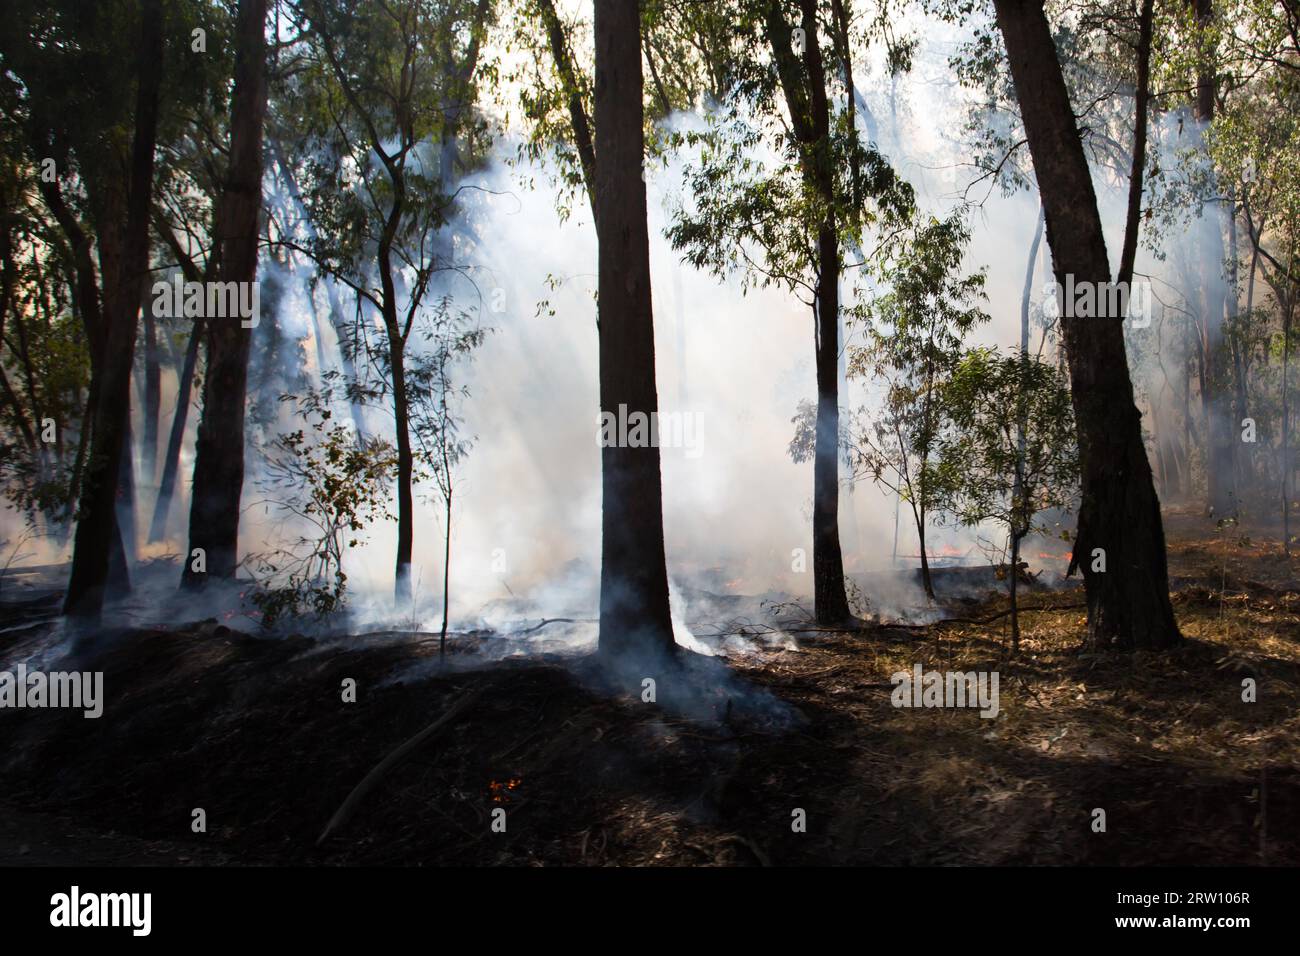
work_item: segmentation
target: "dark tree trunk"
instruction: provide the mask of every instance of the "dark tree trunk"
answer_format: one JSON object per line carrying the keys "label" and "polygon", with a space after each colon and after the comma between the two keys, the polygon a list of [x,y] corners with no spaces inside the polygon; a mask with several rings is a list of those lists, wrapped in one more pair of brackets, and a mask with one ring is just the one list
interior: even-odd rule
{"label": "dark tree trunk", "polygon": [[819,624],[833,626],[852,622],[845,586],[838,520],[839,412],[838,408],[839,288],[841,262],[836,215],[837,201],[830,134],[830,114],[825,71],[819,43],[815,0],[800,0],[801,24],[805,34],[802,67],[792,48],[791,27],[780,4],[772,2],[766,9],[765,27],[801,157],[802,174],[809,187],[823,201],[825,212],[817,233],[817,267],[815,327],[815,357],[818,398],[814,454],[813,556],[815,616]]}
{"label": "dark tree trunk", "polygon": [[[410,436],[410,405],[405,373],[406,336],[398,320],[397,296],[392,259],[392,246],[405,209],[404,169],[398,162],[386,162],[394,193],[393,200],[379,244],[377,260],[381,283],[382,317],[388,341],[389,363],[392,382],[397,454],[397,477],[398,523],[394,586],[395,600],[400,606],[411,601],[411,569],[413,550],[413,452]],[[407,332],[411,329],[408,312]]]}
{"label": "dark tree trunk", "polygon": [[932,601],[936,599],[931,571],[929,563],[925,528],[926,522],[923,509],[913,506],[913,513],[918,535],[918,546],[920,562],[920,574],[923,587],[926,597]]}
{"label": "dark tree trunk", "polygon": [[1013,529],[1010,536],[1010,568],[1009,595],[1012,647],[1013,653],[1018,653],[1020,648],[1020,630],[1018,616],[1018,590],[1020,559],[1022,536],[1018,530]]}
{"label": "dark tree trunk", "polygon": [[1283,359],[1281,397],[1281,485],[1282,528],[1284,552],[1289,558],[1291,554],[1290,515],[1290,485],[1291,469],[1289,444],[1290,446],[1289,360],[1291,331],[1295,302],[1295,290],[1292,288],[1287,291],[1283,327]]}
{"label": "dark tree trunk", "polygon": [[166,535],[169,509],[174,496],[180,456],[191,402],[199,349],[204,333],[204,321],[201,317],[196,319],[187,348],[178,384],[175,409],[170,430],[163,470],[150,527],[148,542],[153,543],[163,540]]}
{"label": "dark tree trunk", "polygon": [[[413,551],[413,451],[410,437],[409,400],[405,378],[405,365],[404,346],[397,331],[395,318],[390,333],[390,363],[394,389],[393,396],[397,453],[398,528],[395,570],[395,600],[400,603],[409,603],[412,597],[411,570]],[[391,290],[386,296],[386,300],[391,302]]]}
{"label": "dark tree trunk", "polygon": [[1150,60],[1153,26],[1154,0],[1143,0],[1139,18],[1139,37],[1137,53],[1134,122],[1134,136],[1126,214],[1126,223],[1117,281],[1127,286],[1132,280],[1141,221],[1141,203],[1143,188],[1150,94]]}
{"label": "dark tree trunk", "polygon": [[[124,553],[131,563],[138,558],[138,545],[136,531],[136,492],[135,471],[132,453],[133,443],[133,433],[128,391],[128,404],[125,410],[125,424],[123,432],[123,449],[120,459],[119,480],[116,511],[119,533]],[[114,574],[114,569],[110,561],[110,592],[130,590],[129,577]]]}
{"label": "dark tree trunk", "polygon": [[[237,567],[238,532],[244,469],[246,391],[251,332],[238,317],[207,317],[208,356],[202,415],[198,431],[190,516],[189,549],[185,557],[183,580],[188,586],[200,585],[208,577],[233,578]],[[217,278],[223,282],[251,283],[256,280],[263,158],[262,141],[266,97],[264,32],[268,0],[240,0],[237,17],[235,80],[232,99],[230,165],[214,219],[214,253],[218,258]],[[196,572],[191,557],[196,549],[204,550],[207,571]]]}
{"label": "dark tree trunk", "polygon": [[[65,605],[66,614],[94,622],[101,617],[111,552],[119,543],[115,511],[129,410],[130,385],[141,287],[148,268],[149,240],[148,229],[153,177],[159,91],[162,77],[163,46],[161,0],[141,0],[141,41],[133,140],[126,197],[125,226],[121,233],[120,256],[111,269],[102,269],[105,288],[104,331],[100,381],[90,453],[86,466],[74,547],[73,565]],[[122,227],[105,219],[101,233],[101,265],[104,261],[107,232]]]}
{"label": "dark tree trunk", "polygon": [[[601,413],[658,415],[645,182],[642,178],[643,129],[639,10],[635,2],[595,2],[595,150],[599,160],[595,170],[595,204],[598,227],[599,355],[599,388]],[[601,653],[622,659],[669,656],[675,649],[670,613],[662,513],[662,488],[659,447],[616,447],[602,447],[602,553],[599,646]]]}
{"label": "dark tree trunk", "polygon": [[[1088,644],[1093,647],[1164,648],[1182,641],[1170,605],[1163,527],[1128,370],[1121,316],[1061,319],[1079,442],[1082,502],[1071,567],[1082,569],[1088,601]],[[1090,173],[1047,19],[1040,0],[995,0],[998,26],[1003,35],[1044,208],[1047,234],[1057,281],[1105,283],[1110,279],[1109,263]],[[1105,571],[1095,570],[1094,549],[1104,551]]]}
{"label": "dark tree trunk", "polygon": [[156,323],[150,301],[146,301],[143,306],[144,344],[143,435],[142,453],[143,479],[146,484],[152,484],[157,478],[157,450],[160,409],[161,375]]}
{"label": "dark tree trunk", "polygon": [[819,624],[833,626],[850,622],[852,618],[847,599],[838,520],[839,492],[839,419],[838,396],[839,374],[838,359],[840,255],[832,214],[818,232],[819,266],[817,306],[816,373],[818,397],[814,460],[813,549],[815,615]]}

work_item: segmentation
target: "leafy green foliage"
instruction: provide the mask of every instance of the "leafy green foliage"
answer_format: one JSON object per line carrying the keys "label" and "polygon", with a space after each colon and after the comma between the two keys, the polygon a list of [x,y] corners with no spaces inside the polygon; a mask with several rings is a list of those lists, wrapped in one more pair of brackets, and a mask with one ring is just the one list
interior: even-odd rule
{"label": "leafy green foliage", "polygon": [[964,274],[962,257],[970,235],[959,213],[942,220],[932,218],[913,227],[881,268],[881,277],[889,291],[856,307],[853,321],[864,330],[867,343],[849,348],[849,375],[873,378],[883,386],[882,406],[870,415],[861,410],[851,431],[852,463],[856,477],[868,477],[909,504],[919,525],[944,501],[935,473],[937,445],[953,414],[941,387],[960,362],[965,335],[989,318],[982,308],[984,273]]}
{"label": "leafy green foliage", "polygon": [[391,520],[386,501],[398,460],[390,444],[376,437],[360,438],[350,427],[332,422],[329,393],[310,393],[303,399],[291,399],[310,426],[280,435],[268,455],[266,476],[260,482],[270,505],[297,528],[298,538],[291,545],[260,557],[258,565],[264,580],[251,599],[261,612],[263,626],[270,628],[282,619],[312,613],[318,618],[337,612],[344,606],[347,578],[341,566],[347,550],[365,543],[361,533],[377,520]]}
{"label": "leafy green foliage", "polygon": [[[733,32],[714,41],[725,46],[734,84],[726,103],[708,115],[705,129],[680,133],[678,143],[694,152],[686,170],[689,198],[675,207],[667,237],[691,264],[719,275],[740,274],[743,288],[777,286],[813,299],[817,283],[818,259],[816,240],[819,227],[833,220],[841,250],[860,248],[869,229],[887,237],[910,217],[914,208],[914,192],[875,148],[865,143],[852,124],[853,93],[845,86],[841,37],[807,37],[806,42],[823,45],[826,91],[832,113],[828,134],[817,143],[801,142],[795,130],[808,119],[792,115],[782,87],[781,68],[770,50],[771,42],[790,42],[788,36],[772,38],[764,4],[738,3]],[[829,200],[823,184],[829,178]]]}
{"label": "leafy green foliage", "polygon": [[1029,356],[1000,354],[992,349],[976,349],[967,353],[942,384],[943,402],[953,423],[940,442],[935,469],[938,489],[960,522],[973,526],[991,520],[1019,538],[1040,528],[1033,522],[1042,510],[1069,507],[1077,487],[1078,471],[1074,424],[1068,385],[1057,367]]}

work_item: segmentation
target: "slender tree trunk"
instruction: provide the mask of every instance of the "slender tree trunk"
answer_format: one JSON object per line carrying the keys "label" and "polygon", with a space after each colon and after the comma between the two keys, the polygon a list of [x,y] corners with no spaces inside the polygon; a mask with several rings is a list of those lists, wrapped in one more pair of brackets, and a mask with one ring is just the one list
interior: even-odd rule
{"label": "slender tree trunk", "polygon": [[[916,515],[923,587],[927,598],[933,602],[936,598],[928,556],[927,530],[928,524],[928,507],[927,468],[936,431],[933,420],[934,361],[927,358],[924,377],[924,396],[922,408],[922,436],[917,458],[918,468],[916,479],[916,487],[918,502],[914,510]],[[929,336],[932,344],[935,330],[931,324]]]}
{"label": "slender tree trunk", "polygon": [[178,382],[175,409],[173,415],[159,489],[156,499],[148,537],[148,543],[156,543],[166,537],[169,510],[174,496],[180,458],[192,395],[199,350],[205,327],[203,317],[195,319]]}
{"label": "slender tree trunk", "polygon": [[[440,660],[445,658],[445,650],[449,619],[449,580],[452,509],[452,491],[449,483],[445,501],[445,523],[443,593],[443,609],[439,648]],[[444,453],[444,467],[447,460]],[[448,472],[448,483],[451,476]]]}
{"label": "slender tree trunk", "polygon": [[393,394],[397,451],[398,532],[395,571],[395,600],[403,605],[411,600],[411,568],[413,552],[413,454],[410,436],[409,413],[409,400],[404,368],[404,349],[394,327],[390,335],[390,362],[394,390]]}
{"label": "slender tree trunk", "polygon": [[143,433],[142,454],[143,480],[150,485],[157,480],[157,451],[160,410],[161,376],[156,321],[150,304],[147,300],[142,307],[144,331]]}
{"label": "slender tree trunk", "polygon": [[[237,566],[240,507],[244,477],[245,415],[251,332],[238,317],[208,317],[207,327],[208,356],[202,416],[198,430],[190,515],[189,544],[182,580],[189,587],[199,586],[209,578],[234,578]],[[214,253],[218,258],[218,281],[250,284],[256,281],[263,170],[262,143],[266,96],[266,69],[265,28],[267,0],[240,0],[237,13],[235,79],[232,97],[230,165],[214,219]],[[206,571],[197,571],[190,557],[199,548],[205,555]]]}
{"label": "slender tree trunk", "polygon": [[1137,52],[1134,121],[1134,135],[1126,216],[1126,223],[1117,281],[1126,287],[1132,282],[1141,220],[1141,202],[1143,191],[1150,94],[1150,60],[1152,39],[1154,0],[1143,0],[1139,17],[1139,38]]}
{"label": "slender tree trunk", "polygon": [[[136,501],[135,472],[132,452],[133,446],[133,432],[129,399],[125,413],[126,418],[123,434],[123,452],[120,460],[119,483],[116,509],[119,533],[124,551],[131,563],[138,559],[138,546],[136,530]],[[129,578],[121,575],[114,580],[113,570],[110,563],[110,584],[112,590],[129,590]]]}
{"label": "slender tree trunk", "polygon": [[1018,616],[1018,583],[1021,547],[1022,536],[1018,531],[1013,529],[1011,533],[1009,598],[1011,614],[1011,625],[1012,647],[1013,653],[1018,653],[1020,648],[1020,632]]}
{"label": "slender tree trunk", "polygon": [[924,509],[913,506],[913,513],[917,531],[922,583],[927,598],[933,601],[936,597],[933,587],[931,571],[928,559],[928,551],[926,537],[926,522]]}
{"label": "slender tree trunk", "polygon": [[[595,150],[599,160],[595,170],[595,216],[598,227],[599,391],[602,416],[639,413],[657,417],[658,410],[645,183],[641,176],[644,149],[639,9],[634,2],[595,2]],[[599,652],[630,664],[632,658],[661,658],[676,652],[670,614],[662,513],[662,485],[659,447],[618,447],[616,442],[602,448],[602,550]]]}
{"label": "slender tree trunk", "polygon": [[[1079,442],[1081,474],[1081,504],[1071,569],[1082,568],[1088,603],[1088,643],[1093,647],[1164,648],[1182,641],[1170,605],[1163,527],[1128,370],[1121,317],[1078,318],[1066,316],[1061,321]],[[1040,0],[995,0],[998,25],[1004,39],[1045,212],[1047,235],[1057,281],[1092,282],[1099,288],[1110,279],[1108,258],[1091,177],[1049,25]]]}
{"label": "slender tree trunk", "polygon": [[1010,530],[1011,576],[1009,585],[1010,593],[1012,645],[1013,653],[1018,653],[1020,636],[1018,614],[1018,573],[1021,543],[1023,536],[1016,524],[1014,516],[1018,510],[1024,509],[1028,411],[1025,396],[1029,358],[1030,322],[1030,302],[1035,269],[1045,225],[1043,208],[1040,203],[1040,210],[1029,254],[1022,293],[1020,341],[1020,381],[1015,438],[1017,451],[1012,494],[1012,526]]}
{"label": "slender tree trunk", "polygon": [[[120,262],[113,270],[105,270],[105,330],[101,380],[74,544],[73,566],[65,602],[65,613],[95,623],[101,616],[112,549],[119,543],[115,510],[128,419],[131,369],[136,337],[140,287],[148,269],[149,241],[148,230],[163,53],[161,0],[141,0],[141,40],[134,130]],[[101,250],[106,237],[101,233]]]}
{"label": "slender tree trunk", "polygon": [[1295,291],[1292,287],[1288,292],[1284,315],[1283,338],[1283,358],[1281,398],[1281,498],[1284,552],[1289,558],[1291,554],[1290,515],[1290,483],[1291,471],[1289,447],[1289,416],[1290,412],[1289,395],[1289,363],[1291,328],[1295,302]]}

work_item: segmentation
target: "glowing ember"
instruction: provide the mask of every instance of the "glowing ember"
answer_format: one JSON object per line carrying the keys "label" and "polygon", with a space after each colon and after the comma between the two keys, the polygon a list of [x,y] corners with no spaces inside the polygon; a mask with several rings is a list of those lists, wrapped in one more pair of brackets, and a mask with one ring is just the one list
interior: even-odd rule
{"label": "glowing ember", "polygon": [[508,803],[509,799],[510,793],[518,788],[522,782],[521,778],[510,778],[503,782],[493,780],[489,782],[488,788],[492,801],[498,803]]}

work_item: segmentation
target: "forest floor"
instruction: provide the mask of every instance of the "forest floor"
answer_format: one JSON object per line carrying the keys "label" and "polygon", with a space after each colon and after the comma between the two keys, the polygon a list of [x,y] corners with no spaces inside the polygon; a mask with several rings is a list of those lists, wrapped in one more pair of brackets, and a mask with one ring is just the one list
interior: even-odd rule
{"label": "forest floor", "polygon": [[[1166,515],[1173,602],[1187,643],[1171,653],[1093,654],[1080,652],[1085,618],[1078,589],[1031,592],[1022,616],[1022,655],[1008,659],[1005,615],[981,624],[1007,606],[1001,595],[950,611],[966,621],[795,635],[780,646],[756,645],[723,661],[696,657],[680,675],[660,675],[660,703],[644,703],[637,685],[611,692],[594,658],[543,654],[475,667],[436,668],[436,644],[421,640],[370,646],[246,635],[215,623],[111,634],[77,669],[102,670],[108,707],[99,721],[74,711],[0,710],[0,863],[688,865],[915,864],[1297,864],[1300,849],[1300,562],[1283,556],[1275,529],[1217,525],[1196,514]],[[1000,714],[987,720],[974,709],[905,709],[892,707],[890,675],[919,663],[926,670],[999,671]],[[354,786],[394,748],[447,713],[451,717],[357,802],[355,812],[322,842],[317,839]],[[340,689],[347,677],[357,681],[357,703],[344,703]],[[674,682],[694,687],[687,704],[675,707]],[[1258,702],[1241,701],[1245,677],[1257,681]],[[195,807],[206,813],[206,833],[190,831]],[[506,832],[491,829],[496,808],[506,810]],[[1106,832],[1094,832],[1094,809],[1105,809]],[[805,811],[806,832],[791,827],[796,809]],[[0,633],[0,661],[12,649]]]}

